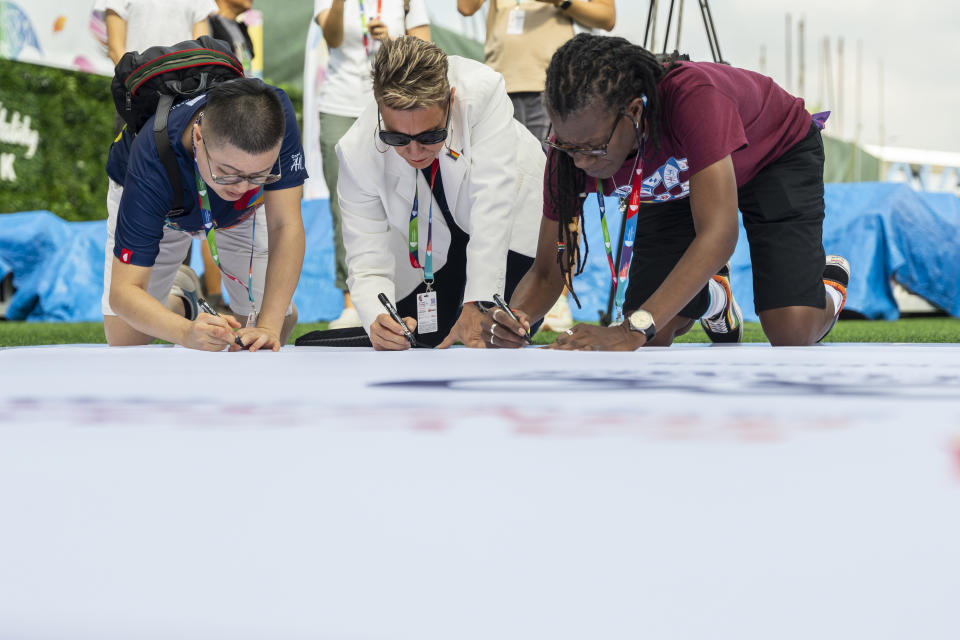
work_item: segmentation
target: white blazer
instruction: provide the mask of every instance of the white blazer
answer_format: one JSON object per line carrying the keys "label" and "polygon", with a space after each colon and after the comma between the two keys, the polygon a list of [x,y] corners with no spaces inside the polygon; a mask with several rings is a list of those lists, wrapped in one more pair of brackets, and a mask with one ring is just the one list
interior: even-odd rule
{"label": "white blazer", "polygon": [[[470,237],[467,247],[465,301],[490,300],[495,292],[503,296],[508,250],[535,257],[542,211],[545,157],[539,141],[515,118],[502,76],[479,62],[449,55],[448,81],[455,91],[446,146],[438,156],[445,197],[454,220]],[[378,108],[373,100],[336,146],[339,162],[338,190],[350,294],[367,333],[376,317],[385,311],[377,297],[382,291],[394,303],[412,293],[423,280],[423,270],[411,267],[408,246],[409,222],[417,182],[419,186],[419,262],[424,265],[428,226],[429,184],[422,174],[377,138]],[[446,262],[451,235],[437,204],[433,202],[433,270],[438,271]],[[438,290],[438,296],[454,294]]]}

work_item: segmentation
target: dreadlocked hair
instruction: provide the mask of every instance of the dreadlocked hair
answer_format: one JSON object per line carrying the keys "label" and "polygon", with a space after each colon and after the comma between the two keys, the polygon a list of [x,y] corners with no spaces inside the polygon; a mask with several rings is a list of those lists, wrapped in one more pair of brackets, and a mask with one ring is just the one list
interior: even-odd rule
{"label": "dreadlocked hair", "polygon": [[[650,52],[622,38],[579,34],[560,47],[553,56],[547,70],[544,94],[546,105],[552,115],[563,119],[587,109],[591,119],[606,111],[616,111],[626,107],[631,101],[645,95],[646,99],[643,118],[652,143],[658,149],[661,106],[657,86],[664,76],[678,65],[672,64],[665,68]],[[547,188],[558,216],[558,263],[568,288],[579,308],[580,304],[573,288],[573,277],[583,272],[589,249],[584,234],[584,253],[579,252],[580,219],[585,198],[586,174],[575,166],[572,155],[551,148],[548,160]]]}

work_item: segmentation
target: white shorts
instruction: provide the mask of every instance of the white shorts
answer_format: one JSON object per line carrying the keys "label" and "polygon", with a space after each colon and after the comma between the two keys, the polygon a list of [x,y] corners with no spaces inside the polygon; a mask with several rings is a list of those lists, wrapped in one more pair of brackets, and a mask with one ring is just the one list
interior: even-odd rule
{"label": "white shorts", "polygon": [[[258,312],[262,304],[268,258],[268,236],[265,209],[261,204],[255,213],[256,229],[253,248],[251,245],[251,234],[253,230],[253,216],[234,226],[224,229],[215,229],[215,235],[222,269],[247,284],[252,249],[253,255],[253,295]],[[147,292],[164,305],[178,270],[186,256],[194,235],[202,236],[201,231],[194,234],[169,228],[165,226],[158,253],[150,275]],[[116,315],[109,306],[110,281],[114,257],[115,232],[119,207],[123,190],[122,186],[110,179],[107,197],[107,239],[105,252],[104,289],[102,300],[102,311],[105,316]],[[252,311],[246,287],[222,275],[220,279],[228,294],[231,310],[240,317],[246,317]],[[285,314],[290,315],[292,311],[292,301]]]}

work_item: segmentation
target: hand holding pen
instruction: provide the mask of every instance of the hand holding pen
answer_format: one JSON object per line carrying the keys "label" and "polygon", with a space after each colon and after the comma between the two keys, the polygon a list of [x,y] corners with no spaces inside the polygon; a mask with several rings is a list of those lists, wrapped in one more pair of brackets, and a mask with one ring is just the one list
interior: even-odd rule
{"label": "hand holding pen", "polygon": [[509,307],[499,294],[494,294],[493,299],[497,307],[487,314],[488,318],[483,321],[481,325],[484,330],[484,341],[489,347],[508,348],[515,348],[524,346],[532,341],[528,328],[530,323],[526,315],[521,311],[516,312]]}
{"label": "hand holding pen", "polygon": [[[198,298],[197,302],[202,311],[215,317],[221,318],[220,314],[215,311],[203,298]],[[234,343],[241,348],[246,348],[246,346],[241,339],[239,335],[234,334]]]}
{"label": "hand holding pen", "polygon": [[411,330],[416,328],[416,320],[409,318],[403,319],[384,293],[379,293],[378,298],[388,314],[380,314],[371,325],[369,335],[374,348],[378,350],[400,350],[419,346]]}

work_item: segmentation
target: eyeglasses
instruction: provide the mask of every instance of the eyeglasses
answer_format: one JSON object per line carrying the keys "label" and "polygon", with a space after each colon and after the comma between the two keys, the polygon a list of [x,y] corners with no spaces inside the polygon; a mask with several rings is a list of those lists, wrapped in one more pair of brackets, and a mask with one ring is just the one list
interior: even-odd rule
{"label": "eyeglasses", "polygon": [[[447,113],[444,128],[418,133],[420,134],[411,135],[399,132],[387,131],[381,128],[379,132],[379,137],[381,141],[390,146],[398,147],[408,145],[410,142],[415,141],[422,145],[433,145],[445,141],[447,137],[450,118],[450,113],[451,99],[449,96],[446,109]],[[378,107],[378,126],[382,120]]]}
{"label": "eyeglasses", "polygon": [[618,125],[621,117],[627,117],[627,114],[621,109],[615,118],[614,122],[609,135],[605,143],[598,147],[583,147],[558,143],[550,139],[550,133],[552,130],[552,122],[546,138],[543,141],[543,143],[557,150],[562,151],[572,156],[577,155],[581,155],[591,157],[605,157],[607,154],[607,148]]}
{"label": "eyeglasses", "polygon": [[[245,182],[256,185],[266,185],[274,183],[280,180],[282,176],[282,172],[277,174],[243,175],[239,174],[231,174],[218,176],[213,172],[209,153],[204,142],[204,151],[210,174],[214,183],[221,185],[233,185]],[[202,135],[199,139],[203,140]]]}

